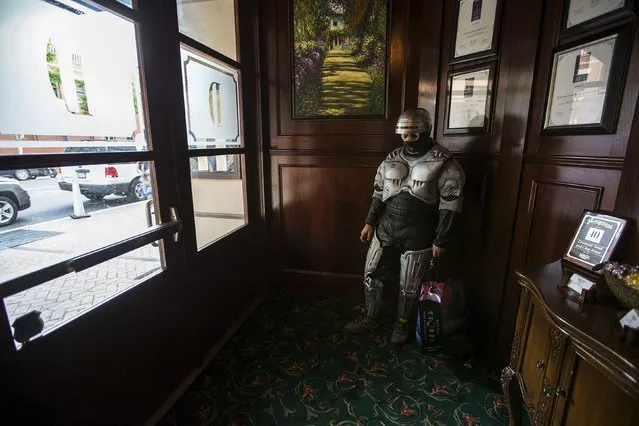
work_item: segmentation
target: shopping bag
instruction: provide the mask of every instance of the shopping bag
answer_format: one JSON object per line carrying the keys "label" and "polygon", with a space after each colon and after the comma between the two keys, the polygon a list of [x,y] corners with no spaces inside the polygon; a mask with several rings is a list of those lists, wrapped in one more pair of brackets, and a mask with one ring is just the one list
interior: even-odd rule
{"label": "shopping bag", "polygon": [[442,293],[435,285],[437,263],[434,257],[431,259],[427,273],[426,281],[422,285],[418,301],[418,315],[416,331],[416,339],[421,348],[423,353],[437,351],[442,348],[443,305],[442,300]]}
{"label": "shopping bag", "polygon": [[[438,258],[432,258],[418,298],[418,309],[420,302],[427,300],[437,300],[433,294],[437,295],[441,301],[440,308],[441,312],[440,325],[440,338],[454,334],[464,327],[467,319],[467,310],[463,282],[458,279],[441,280],[439,276],[439,265]],[[422,346],[422,333],[420,313],[418,313],[418,317],[416,331],[416,340],[418,345]]]}

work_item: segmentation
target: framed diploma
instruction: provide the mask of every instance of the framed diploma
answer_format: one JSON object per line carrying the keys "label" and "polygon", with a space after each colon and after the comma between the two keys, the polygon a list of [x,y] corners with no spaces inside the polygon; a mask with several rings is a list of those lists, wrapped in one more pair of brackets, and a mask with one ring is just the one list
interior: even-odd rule
{"label": "framed diploma", "polygon": [[484,65],[449,74],[446,101],[446,110],[444,134],[459,134],[488,133],[490,128],[495,64]]}
{"label": "framed diploma", "polygon": [[628,35],[627,30],[572,47],[567,47],[555,53],[552,63],[551,77],[545,106],[543,134],[581,134],[614,133],[619,100],[625,74],[625,69],[628,57]]}
{"label": "framed diploma", "polygon": [[498,25],[500,21],[501,9],[501,0],[455,0],[456,7],[455,16],[455,36],[452,45],[452,63],[484,56],[492,55],[496,53],[498,36]]}
{"label": "framed diploma", "polygon": [[634,0],[564,0],[564,7],[562,29],[562,35],[571,35],[586,29],[589,29],[625,15],[632,14]]}
{"label": "framed diploma", "polygon": [[629,219],[615,215],[612,213],[600,211],[585,210],[581,218],[578,226],[571,240],[569,247],[563,257],[564,261],[571,263],[591,271],[593,267],[601,263],[608,261],[618,248],[620,241],[629,222]]}

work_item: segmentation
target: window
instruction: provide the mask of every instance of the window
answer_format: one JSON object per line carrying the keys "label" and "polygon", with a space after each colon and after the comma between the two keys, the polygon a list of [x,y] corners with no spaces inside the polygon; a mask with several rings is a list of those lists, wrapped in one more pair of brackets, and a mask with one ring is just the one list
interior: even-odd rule
{"label": "window", "polygon": [[[187,133],[186,137],[189,147],[191,179],[197,243],[197,248],[201,249],[242,227],[247,223],[245,180],[242,174],[245,152],[242,136],[241,91],[241,63],[234,61],[237,57],[235,30],[235,6],[232,0],[207,1],[177,0],[180,28],[182,72]],[[220,25],[212,25],[211,20]]]}
{"label": "window", "polygon": [[177,0],[179,31],[184,35],[220,53],[233,60],[237,60],[236,11],[235,0]]}

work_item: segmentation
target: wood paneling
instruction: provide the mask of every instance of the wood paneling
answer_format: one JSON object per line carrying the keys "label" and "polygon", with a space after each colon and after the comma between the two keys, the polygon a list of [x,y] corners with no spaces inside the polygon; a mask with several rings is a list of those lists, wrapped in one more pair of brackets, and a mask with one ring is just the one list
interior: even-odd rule
{"label": "wood paneling", "polygon": [[[639,108],[636,108],[629,142],[626,153],[620,185],[618,199],[614,210],[621,214],[639,221]],[[630,230],[630,249],[627,261],[634,264],[639,265],[639,226],[635,222],[634,230]],[[639,106],[639,98],[636,105]]]}
{"label": "wood paneling", "polygon": [[[353,157],[329,155],[293,155],[289,154],[272,156],[274,226],[277,237],[278,262],[281,269],[300,280],[300,286],[307,280],[333,280],[357,283],[357,295],[361,292],[361,277],[367,246],[359,241],[359,234],[370,205],[372,193],[372,184],[378,164],[383,160],[383,156],[365,156]],[[288,278],[287,283],[291,284],[294,280]],[[332,287],[331,283],[325,282],[325,286]]]}
{"label": "wood paneling", "polygon": [[500,356],[509,352],[516,313],[516,304],[519,297],[519,289],[514,278],[515,269],[531,265],[541,265],[561,258],[579,221],[584,209],[596,209],[613,210],[621,173],[618,163],[611,163],[609,168],[591,168],[574,165],[554,165],[532,164],[526,165],[523,176],[510,266],[509,277],[502,301],[498,346],[498,352]]}
{"label": "wood paneling", "polygon": [[[501,38],[497,56],[482,60],[486,63],[497,61],[495,82],[493,120],[490,133],[485,135],[443,135],[445,111],[446,87],[450,47],[455,30],[453,26],[455,8],[452,2],[445,2],[444,34],[442,40],[442,56],[439,78],[437,135],[441,143],[463,157],[467,165],[483,161],[486,155],[493,159],[491,189],[486,199],[486,216],[470,227],[482,227],[481,254],[477,255],[482,263],[479,275],[474,277],[472,291],[477,297],[472,309],[475,313],[472,323],[477,329],[476,338],[480,352],[491,355],[498,325],[504,285],[507,274],[523,160],[526,133],[536,57],[533,53],[537,49],[542,13],[542,2],[533,2],[522,0],[507,1],[502,15]],[[470,67],[482,61],[472,61],[465,64],[455,64],[449,71],[459,70],[466,66]],[[475,190],[469,178],[467,182],[466,197],[472,197]]]}

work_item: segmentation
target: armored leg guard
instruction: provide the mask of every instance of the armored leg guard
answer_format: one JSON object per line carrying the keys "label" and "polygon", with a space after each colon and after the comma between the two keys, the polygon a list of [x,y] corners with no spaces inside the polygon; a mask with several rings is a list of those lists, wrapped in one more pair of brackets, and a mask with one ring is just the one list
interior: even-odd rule
{"label": "armored leg guard", "polygon": [[420,287],[421,282],[425,272],[428,261],[432,252],[431,248],[417,251],[407,251],[401,255],[400,262],[400,290],[398,306],[398,321],[391,337],[392,343],[403,343],[408,339],[407,326],[412,304]]}
{"label": "armored leg guard", "polygon": [[383,248],[376,234],[375,234],[368,249],[364,274],[365,299],[366,311],[367,316],[371,318],[376,318],[381,307],[383,288],[383,283],[381,280],[371,277],[371,276],[376,270],[383,252]]}
{"label": "armored leg guard", "polygon": [[364,273],[365,307],[365,313],[359,317],[345,325],[345,329],[352,333],[359,333],[374,328],[378,325],[375,319],[379,312],[381,305],[383,289],[383,285],[382,281],[371,276],[376,270],[383,252],[382,245],[375,234],[368,249]]}

